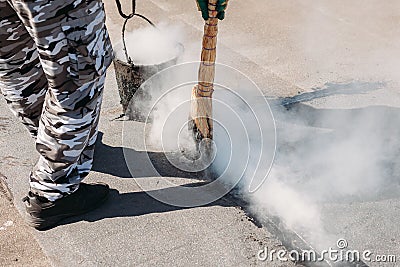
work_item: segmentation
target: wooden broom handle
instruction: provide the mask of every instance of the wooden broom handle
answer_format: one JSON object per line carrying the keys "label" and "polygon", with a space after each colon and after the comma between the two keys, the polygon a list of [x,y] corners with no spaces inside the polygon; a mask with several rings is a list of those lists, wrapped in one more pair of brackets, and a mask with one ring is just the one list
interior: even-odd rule
{"label": "wooden broom handle", "polygon": [[205,21],[203,38],[202,43],[201,61],[198,74],[198,82],[192,90],[191,115],[192,120],[189,124],[189,128],[193,130],[196,142],[205,139],[213,139],[212,100],[213,86],[215,71],[216,47],[217,42],[218,22],[216,7],[217,0],[209,0],[208,8],[209,12],[209,19]]}
{"label": "wooden broom handle", "polygon": [[204,32],[202,44],[201,61],[199,69],[198,78],[198,83],[196,95],[199,97],[211,97],[213,92],[213,85],[215,73],[216,46],[217,44],[218,22],[216,7],[217,9],[217,0],[209,0],[208,9],[209,15],[209,19],[205,23],[204,28]]}

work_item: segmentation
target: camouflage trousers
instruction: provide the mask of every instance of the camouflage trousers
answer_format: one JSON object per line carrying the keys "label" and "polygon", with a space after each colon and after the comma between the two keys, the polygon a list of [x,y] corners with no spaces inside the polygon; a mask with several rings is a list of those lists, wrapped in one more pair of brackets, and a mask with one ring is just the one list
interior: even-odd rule
{"label": "camouflage trousers", "polygon": [[7,0],[0,0],[0,89],[12,111],[28,129],[35,140],[39,158],[30,175],[30,190],[53,201],[77,190],[81,181],[90,171],[92,164],[106,71],[112,60],[112,49],[105,23],[105,14],[102,0]]}

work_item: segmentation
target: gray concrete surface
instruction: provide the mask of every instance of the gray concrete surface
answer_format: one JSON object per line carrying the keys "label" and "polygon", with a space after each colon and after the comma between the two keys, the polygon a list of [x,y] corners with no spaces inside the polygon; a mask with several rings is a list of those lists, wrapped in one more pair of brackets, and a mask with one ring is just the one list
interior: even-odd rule
{"label": "gray concrete surface", "polygon": [[0,194],[0,250],[0,266],[49,266],[50,263],[34,236],[33,229],[27,226],[14,207],[4,195]]}
{"label": "gray concrete surface", "polygon": [[[280,242],[267,231],[254,224],[237,204],[229,199],[222,199],[205,207],[182,209],[169,206],[154,200],[140,189],[127,171],[122,152],[122,121],[110,121],[121,113],[113,68],[110,67],[107,78],[100,127],[101,134],[98,142],[94,169],[86,181],[99,181],[106,182],[114,189],[108,202],[99,209],[84,216],[65,221],[63,225],[45,232],[34,232],[34,238],[29,238],[32,243],[37,242],[46,254],[48,261],[55,266],[147,266],[151,265],[164,266],[246,266],[259,264],[256,258],[257,251],[265,246],[272,248],[283,248]],[[1,97],[0,114],[2,121],[0,135],[1,164],[0,169],[1,173],[8,178],[9,185],[13,193],[16,207],[23,215],[23,206],[20,200],[28,190],[27,176],[36,159],[34,144],[23,127],[14,119]],[[116,16],[113,1],[105,1],[110,31],[113,36],[119,36],[121,21],[112,21]],[[34,255],[23,250],[19,250],[19,256],[25,260],[22,265],[28,262],[38,266],[47,262],[33,262]],[[150,3],[143,12],[153,14],[162,13],[162,10]],[[139,139],[143,128],[143,123],[133,123]],[[137,168],[140,169],[140,162],[147,154],[137,151]],[[295,264],[275,262],[273,266],[286,266]],[[183,177],[181,182],[193,183],[193,179]],[[9,244],[1,237],[1,247],[5,248]],[[193,5],[191,11],[194,16],[199,16]],[[200,37],[200,31],[193,29],[195,35]],[[112,22],[119,26],[113,27]],[[8,214],[14,214],[11,209]]]}
{"label": "gray concrete surface", "polygon": [[[316,133],[320,126],[312,123],[313,116],[317,117],[322,114],[339,112],[345,117],[351,118],[355,112],[362,112],[373,116],[382,116],[380,121],[389,120],[388,131],[394,133],[399,122],[398,111],[400,102],[398,64],[400,39],[398,26],[400,22],[397,10],[400,4],[396,1],[379,1],[375,0],[361,1],[280,1],[276,0],[262,1],[230,1],[227,19],[220,24],[218,55],[218,61],[240,69],[256,82],[267,96],[276,97],[303,98],[305,104],[295,108],[284,117],[294,120],[294,124],[282,122],[283,127],[295,127],[299,124],[304,126],[310,135],[300,142],[312,144],[312,140],[318,140],[322,136]],[[378,191],[360,199],[350,197],[347,201],[338,198],[325,200],[318,204],[325,234],[337,238],[347,238],[350,248],[362,251],[368,249],[375,254],[396,254],[398,263],[400,254],[399,245],[400,236],[396,222],[399,217],[399,177],[396,171],[389,171],[378,175],[376,179],[384,181]],[[160,9],[176,21],[183,24],[188,35],[186,46],[198,49],[199,45],[192,41],[200,38],[201,28],[200,18],[193,18],[191,2],[184,3],[176,1],[154,1],[150,4],[139,8],[150,8],[154,11]],[[326,127],[336,136],[342,134],[340,124]],[[162,21],[165,13],[156,13],[151,18],[156,21]],[[372,263],[371,266],[396,266],[397,263]],[[282,146],[296,145],[285,142],[285,135],[278,136]],[[307,234],[299,233],[300,237],[314,246]],[[379,129],[375,129],[385,138],[391,138]],[[389,145],[398,145],[396,136]],[[382,154],[389,153],[390,148],[381,150]],[[260,217],[269,218],[269,213],[264,213]],[[314,177],[310,179],[318,184],[318,177]],[[188,57],[195,60],[197,55],[193,54]],[[302,158],[301,149],[296,156]],[[330,92],[325,96],[323,91]],[[292,179],[298,181],[299,176]]]}
{"label": "gray concrete surface", "polygon": [[[96,153],[96,164],[86,181],[102,181],[107,183],[114,189],[108,202],[99,209],[84,216],[66,220],[64,225],[45,232],[35,232],[34,235],[45,252],[52,265],[59,266],[81,265],[86,266],[107,266],[111,265],[128,266],[146,266],[150,265],[171,266],[199,265],[204,266],[220,265],[231,266],[257,265],[256,254],[261,247],[282,248],[280,242],[264,229],[257,227],[236,204],[228,199],[222,199],[206,207],[183,209],[168,206],[153,199],[140,189],[127,171],[121,148],[122,121],[109,121],[121,113],[119,106],[114,74],[111,67],[107,81],[100,128],[101,132]],[[2,158],[1,171],[8,179],[18,210],[23,213],[21,199],[28,189],[27,176],[35,160],[35,153],[32,141],[22,126],[18,124],[3,103],[0,107],[0,115],[6,122],[1,131],[1,144]],[[20,257],[30,259],[33,255],[20,250]],[[137,152],[138,165],[146,154]],[[142,123],[137,123],[137,133],[139,137],[142,130]],[[7,246],[6,241],[1,246]],[[187,182],[194,182],[186,178]]]}
{"label": "gray concrete surface", "polygon": [[[398,2],[373,0],[363,1],[287,1],[272,0],[264,1],[249,0],[245,1],[230,1],[227,17],[220,25],[218,52],[219,62],[235,67],[253,79],[268,97],[292,97],[302,93],[312,93],[305,103],[316,112],[320,110],[363,108],[373,105],[380,105],[391,108],[400,106],[398,65],[400,37],[399,32]],[[230,199],[222,199],[206,207],[187,209],[179,209],[161,204],[142,192],[130,176],[122,160],[121,149],[121,121],[109,121],[121,114],[113,71],[111,67],[108,74],[100,128],[102,135],[99,141],[94,170],[87,180],[108,182],[115,190],[106,206],[85,216],[67,221],[64,225],[43,233],[33,233],[51,263],[56,266],[79,265],[90,266],[127,265],[228,266],[267,265],[256,261],[255,256],[258,250],[266,246],[271,249],[283,248],[266,228],[259,228],[249,221],[244,212]],[[347,238],[352,247],[360,250],[371,249],[376,253],[399,254],[400,234],[396,225],[399,216],[400,196],[395,193],[383,197],[361,202],[329,202],[324,204],[322,215],[325,229],[332,235]],[[9,178],[15,199],[20,199],[28,189],[27,176],[36,159],[33,144],[22,126],[17,123],[0,98],[0,141],[1,161],[0,172]],[[164,0],[138,1],[137,11],[147,16],[155,22],[167,21],[181,24],[185,32],[185,60],[198,60],[202,27],[202,21],[192,1]],[[385,87],[362,94],[337,94],[321,97],[317,92],[323,89],[333,90],[338,86],[356,82],[376,83],[385,82]],[[107,24],[114,42],[119,39],[122,21],[118,15],[114,1],[106,0]],[[304,112],[294,113],[294,117],[307,120],[307,106]],[[131,127],[136,127],[139,135],[143,125],[138,123]],[[144,25],[138,22],[130,25],[130,29]],[[130,10],[128,1],[122,1],[124,8]],[[22,204],[16,200],[16,207],[22,212]],[[138,159],[144,155],[137,150]],[[274,264],[288,266],[288,262]],[[266,213],[260,216],[268,218],[270,214]],[[22,250],[23,255],[33,258]],[[3,236],[1,246],[5,246]]]}

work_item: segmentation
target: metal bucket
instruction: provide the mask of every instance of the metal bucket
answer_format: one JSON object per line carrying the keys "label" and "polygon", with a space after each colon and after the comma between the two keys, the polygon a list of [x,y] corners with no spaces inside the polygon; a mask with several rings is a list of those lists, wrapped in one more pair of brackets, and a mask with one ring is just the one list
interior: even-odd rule
{"label": "metal bucket", "polygon": [[[115,58],[113,61],[117,83],[120,98],[120,102],[122,106],[124,115],[130,119],[141,119],[142,117],[140,110],[136,109],[133,105],[129,105],[134,95],[144,82],[153,75],[166,68],[176,64],[178,59],[183,52],[184,48],[182,44],[178,43],[177,44],[175,57],[165,62],[152,65],[135,65],[128,55],[125,42],[125,36],[124,38],[126,24],[129,19],[133,17],[133,16],[126,18],[126,19],[123,25],[122,32],[123,47],[126,55],[126,62]],[[143,91],[139,97],[143,100],[147,100],[150,96]],[[140,15],[136,14],[134,15],[145,19],[148,22],[154,27],[156,26],[146,18]]]}

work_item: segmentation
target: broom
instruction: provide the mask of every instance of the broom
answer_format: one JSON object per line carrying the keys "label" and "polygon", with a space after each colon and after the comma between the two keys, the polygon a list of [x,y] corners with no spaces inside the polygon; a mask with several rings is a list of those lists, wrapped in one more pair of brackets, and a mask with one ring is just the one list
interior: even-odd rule
{"label": "broom", "polygon": [[[209,19],[205,21],[202,43],[201,61],[198,73],[198,84],[195,85],[192,90],[191,101],[191,108],[189,120],[189,130],[193,130],[193,135],[196,142],[198,144],[203,140],[212,140],[213,136],[212,105],[213,84],[214,80],[215,72],[216,46],[217,42],[218,22],[216,7],[217,0],[210,0],[208,4]],[[208,145],[206,149],[212,149]]]}

